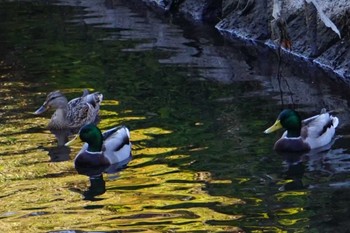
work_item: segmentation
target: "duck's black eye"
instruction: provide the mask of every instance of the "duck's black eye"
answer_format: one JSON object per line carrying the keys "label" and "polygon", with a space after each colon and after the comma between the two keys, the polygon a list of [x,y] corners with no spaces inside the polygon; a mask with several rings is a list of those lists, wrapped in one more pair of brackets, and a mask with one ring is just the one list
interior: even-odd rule
{"label": "duck's black eye", "polygon": [[59,97],[60,96],[54,96],[50,98],[49,101],[51,101]]}

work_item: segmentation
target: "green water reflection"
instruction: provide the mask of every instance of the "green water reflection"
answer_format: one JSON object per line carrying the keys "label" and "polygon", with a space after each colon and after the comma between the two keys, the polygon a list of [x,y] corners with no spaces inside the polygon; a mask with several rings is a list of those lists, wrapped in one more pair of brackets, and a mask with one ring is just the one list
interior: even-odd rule
{"label": "green water reflection", "polygon": [[[313,191],[300,186],[295,190],[279,190],[282,185],[293,182],[295,177],[286,177],[282,164],[283,158],[270,151],[275,138],[262,136],[262,132],[275,116],[276,102],[263,95],[248,94],[260,92],[263,88],[259,81],[242,81],[231,84],[223,84],[202,80],[199,69],[193,66],[161,65],[158,60],[170,57],[172,52],[166,50],[154,49],[139,51],[126,51],[140,44],[142,39],[126,40],[106,40],[111,32],[115,33],[119,30],[105,29],[68,22],[75,17],[83,15],[83,8],[49,5],[40,1],[28,2],[8,2],[0,1],[0,50],[1,111],[0,128],[1,132],[0,197],[0,232],[55,232],[70,230],[109,232],[117,230],[135,232],[236,232],[244,230],[254,232],[306,231],[311,228],[317,229],[313,220],[314,216],[327,216],[322,212],[331,205],[317,206],[320,202],[310,203],[314,195],[326,199],[326,194],[315,195]],[[70,99],[80,95],[83,88],[102,92],[104,96],[101,112],[100,128],[106,129],[119,124],[125,124],[130,128],[133,145],[133,158],[128,167],[117,175],[104,175],[107,191],[93,201],[83,200],[81,194],[71,190],[87,190],[88,177],[76,174],[72,160],[79,149],[79,145],[63,152],[56,148],[54,136],[45,128],[51,113],[41,116],[35,116],[31,113],[43,103],[46,93],[59,88]],[[66,153],[62,162],[52,162],[52,154]],[[312,177],[299,177],[306,184],[314,182]],[[322,210],[309,209],[310,205]]]}

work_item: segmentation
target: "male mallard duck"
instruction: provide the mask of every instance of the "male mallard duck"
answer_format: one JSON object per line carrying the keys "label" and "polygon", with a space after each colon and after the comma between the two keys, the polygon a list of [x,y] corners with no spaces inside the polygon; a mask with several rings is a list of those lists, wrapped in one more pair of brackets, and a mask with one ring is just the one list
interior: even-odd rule
{"label": "male mallard duck", "polygon": [[43,104],[39,109],[35,111],[35,114],[40,114],[51,108],[55,109],[48,126],[49,129],[68,129],[79,128],[86,124],[95,122],[97,118],[99,113],[100,103],[102,102],[103,96],[101,93],[97,92],[89,94],[85,89],[83,95],[68,102],[66,97],[59,91],[54,91],[48,94],[47,98]]}
{"label": "male mallard duck", "polygon": [[325,111],[325,109],[322,110],[320,114],[309,118],[302,121],[299,115],[296,111],[290,109],[286,109],[281,112],[278,117],[275,123],[269,128],[264,131],[264,133],[270,133],[277,130],[281,128],[285,128],[286,130],[280,139],[275,143],[274,148],[276,151],[293,152],[302,152],[321,147],[326,145],[330,143],[335,133],[335,129],[339,122],[338,118]]}
{"label": "male mallard duck", "polygon": [[100,129],[96,126],[92,124],[89,124],[82,127],[79,132],[77,136],[70,141],[65,144],[67,146],[71,144],[79,136],[82,142],[86,142],[76,156],[74,162],[76,166],[90,166],[92,167],[109,165],[117,163],[123,161],[131,157],[131,151],[130,134],[128,128],[124,126],[118,126],[101,133]]}

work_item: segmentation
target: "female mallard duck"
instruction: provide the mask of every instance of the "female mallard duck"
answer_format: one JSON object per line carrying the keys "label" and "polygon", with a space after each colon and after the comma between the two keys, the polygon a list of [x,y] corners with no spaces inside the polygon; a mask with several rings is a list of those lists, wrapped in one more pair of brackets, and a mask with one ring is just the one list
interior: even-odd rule
{"label": "female mallard duck", "polygon": [[71,144],[79,136],[82,142],[86,142],[75,158],[74,162],[76,166],[87,166],[91,167],[104,166],[113,164],[121,162],[131,157],[131,151],[130,134],[128,128],[124,126],[119,126],[108,130],[103,133],[93,124],[89,124],[82,127],[79,132],[77,136],[70,141],[65,144],[67,146]]}
{"label": "female mallard duck", "polygon": [[303,152],[307,151],[324,146],[330,143],[335,133],[335,129],[339,122],[338,118],[325,111],[323,108],[320,114],[309,118],[302,121],[299,115],[296,111],[290,109],[286,109],[281,112],[278,117],[275,123],[269,128],[264,131],[264,133],[270,133],[277,130],[281,128],[285,128],[286,130],[280,139],[275,143],[274,148],[276,151],[289,152]]}
{"label": "female mallard duck", "polygon": [[43,105],[39,109],[35,111],[35,114],[40,114],[51,108],[55,109],[48,126],[49,129],[70,129],[79,128],[86,124],[92,123],[96,121],[98,117],[100,105],[101,101],[102,103],[103,95],[97,92],[89,94],[85,89],[83,95],[68,102],[66,97],[59,91],[54,91],[49,93]]}

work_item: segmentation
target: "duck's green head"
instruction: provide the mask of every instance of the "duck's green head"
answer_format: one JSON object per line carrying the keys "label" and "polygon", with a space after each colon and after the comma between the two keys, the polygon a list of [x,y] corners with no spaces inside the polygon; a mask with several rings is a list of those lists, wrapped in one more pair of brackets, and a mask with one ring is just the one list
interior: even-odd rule
{"label": "duck's green head", "polygon": [[73,144],[74,141],[76,140],[78,135],[81,141],[84,142],[88,143],[88,148],[87,150],[91,152],[98,152],[102,150],[103,139],[102,134],[99,128],[98,128],[93,124],[87,124],[81,128],[77,136],[70,141],[65,144],[67,146]]}
{"label": "duck's green head", "polygon": [[299,137],[302,123],[301,125],[301,119],[299,115],[296,111],[289,109],[284,109],[279,115],[275,123],[269,128],[264,131],[264,133],[270,133],[275,131],[281,128],[285,128],[287,131],[287,137]]}
{"label": "duck's green head", "polygon": [[88,143],[89,147],[88,146],[88,151],[94,152],[101,151],[102,147],[103,140],[102,138],[102,134],[99,128],[92,124],[89,124],[82,127],[79,132],[79,136],[81,140],[82,141]]}

